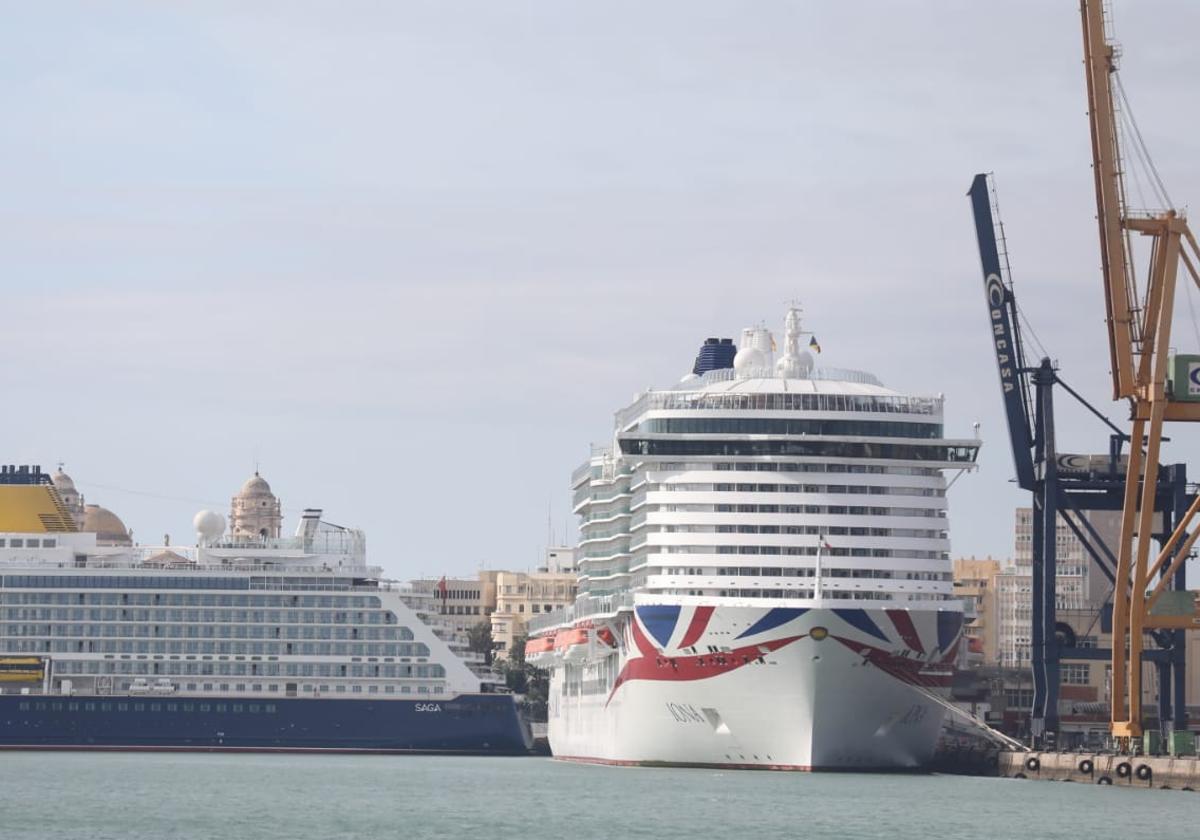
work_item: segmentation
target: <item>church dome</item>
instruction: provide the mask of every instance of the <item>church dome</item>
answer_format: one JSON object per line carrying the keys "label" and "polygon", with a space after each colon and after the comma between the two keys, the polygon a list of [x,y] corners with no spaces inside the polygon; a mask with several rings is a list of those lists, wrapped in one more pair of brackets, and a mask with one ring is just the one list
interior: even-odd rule
{"label": "church dome", "polygon": [[257,470],[254,475],[244,483],[239,493],[240,496],[245,497],[272,496],[272,492],[269,483],[258,474]]}
{"label": "church dome", "polygon": [[76,488],[73,481],[70,476],[63,471],[60,466],[52,475],[51,479],[54,486],[61,493],[76,492]]}
{"label": "church dome", "polygon": [[81,530],[85,532],[94,532],[97,536],[97,543],[103,545],[131,545],[131,538],[127,528],[117,515],[111,511],[98,505],[89,504],[85,508]]}
{"label": "church dome", "polygon": [[275,539],[280,537],[282,522],[282,508],[280,500],[274,495],[269,484],[256,470],[253,476],[246,481],[237,495],[232,498],[229,522],[231,536],[241,539]]}

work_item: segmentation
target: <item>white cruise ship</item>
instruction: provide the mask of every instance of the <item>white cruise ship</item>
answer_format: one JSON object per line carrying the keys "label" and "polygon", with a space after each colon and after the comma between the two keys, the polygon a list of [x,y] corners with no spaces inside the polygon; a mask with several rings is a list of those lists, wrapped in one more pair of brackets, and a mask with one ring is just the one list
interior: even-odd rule
{"label": "white cruise ship", "polygon": [[492,692],[420,616],[422,595],[406,585],[382,580],[379,569],[366,565],[364,533],[324,521],[320,510],[305,510],[293,537],[281,535],[282,510],[268,484],[256,473],[233,499],[229,533],[222,515],[207,510],[196,515],[196,545],[137,546],[117,516],[97,505],[84,506],[70,478],[60,471],[50,477],[37,468],[0,467],[0,749],[206,750],[525,754],[531,741],[513,696]]}
{"label": "white cruise ship", "polygon": [[815,368],[797,308],[789,310],[780,358],[774,360],[774,340],[764,327],[745,330],[734,358],[731,342],[706,341],[694,372],[670,389],[647,391],[617,414],[613,448],[596,451],[571,477],[575,511],[580,517],[580,596],[573,608],[534,621],[526,658],[551,670],[548,739],[557,758],[616,764],[662,764],[805,770],[917,768],[931,757],[946,711],[936,689],[947,684],[961,638],[962,605],[953,598],[946,513],[946,473],[973,469],[979,441],[944,437],[941,397],[908,396],[888,388],[868,373]]}

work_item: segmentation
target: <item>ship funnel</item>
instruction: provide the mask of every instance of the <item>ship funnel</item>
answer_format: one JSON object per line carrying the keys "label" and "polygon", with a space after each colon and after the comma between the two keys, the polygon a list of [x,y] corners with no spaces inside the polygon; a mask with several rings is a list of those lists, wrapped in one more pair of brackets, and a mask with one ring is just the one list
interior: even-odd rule
{"label": "ship funnel", "polygon": [[736,349],[731,338],[707,338],[698,353],[692,370],[692,374],[701,375],[712,370],[733,368]]}
{"label": "ship funnel", "polygon": [[302,538],[307,548],[311,543],[318,529],[323,511],[323,509],[309,509],[303,510],[297,530],[297,536]]}

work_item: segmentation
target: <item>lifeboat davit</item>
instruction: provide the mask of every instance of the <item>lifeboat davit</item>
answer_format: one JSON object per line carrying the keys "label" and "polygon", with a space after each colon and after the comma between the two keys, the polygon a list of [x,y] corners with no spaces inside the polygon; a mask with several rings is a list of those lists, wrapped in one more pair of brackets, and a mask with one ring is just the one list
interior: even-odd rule
{"label": "lifeboat davit", "polygon": [[590,655],[598,660],[617,653],[617,642],[613,630],[608,626],[602,625],[593,630],[592,642]]}
{"label": "lifeboat davit", "polygon": [[525,659],[530,665],[543,666],[548,664],[554,659],[556,636],[547,635],[530,639],[525,644]]}
{"label": "lifeboat davit", "polygon": [[588,629],[580,627],[561,630],[555,635],[554,646],[556,652],[562,655],[567,662],[581,662],[588,656]]}

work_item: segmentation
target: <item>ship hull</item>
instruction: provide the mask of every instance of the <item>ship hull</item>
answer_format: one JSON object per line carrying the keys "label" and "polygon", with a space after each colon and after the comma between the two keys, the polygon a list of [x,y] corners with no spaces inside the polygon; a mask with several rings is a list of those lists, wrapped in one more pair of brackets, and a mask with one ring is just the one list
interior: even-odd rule
{"label": "ship hull", "polygon": [[59,749],[302,752],[364,752],[457,754],[523,755],[529,752],[530,738],[511,695],[465,694],[446,700],[358,700],[327,698],[223,698],[183,696],[102,696],[0,695],[0,749]]}
{"label": "ship hull", "polygon": [[591,659],[580,667],[557,661],[552,667],[549,736],[552,753],[559,759],[618,764],[710,766],[794,770],[919,770],[929,762],[947,709],[938,695],[948,681],[947,661],[956,653],[962,613],[949,611],[777,608],[639,606],[613,623],[623,643],[608,651],[593,643]]}

